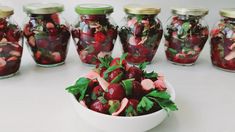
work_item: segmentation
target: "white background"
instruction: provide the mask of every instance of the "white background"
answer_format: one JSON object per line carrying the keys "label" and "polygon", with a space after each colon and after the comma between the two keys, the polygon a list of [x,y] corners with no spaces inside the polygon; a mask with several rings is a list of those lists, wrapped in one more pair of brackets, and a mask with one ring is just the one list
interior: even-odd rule
{"label": "white background", "polygon": [[[53,68],[43,68],[37,67],[25,47],[20,70],[18,75],[12,78],[0,80],[0,132],[94,132],[98,130],[90,126],[79,118],[76,114],[72,106],[68,95],[64,89],[75,81],[80,76],[92,68],[82,64],[77,55],[73,42],[71,41],[70,49],[68,55],[65,65]],[[215,69],[211,64],[209,53],[209,43],[207,43],[196,65],[189,67],[178,66],[168,63],[165,58],[163,43],[162,41],[157,53],[152,64],[147,69],[154,70],[164,73],[166,77],[174,86],[176,90],[177,99],[176,100],[179,110],[166,119],[161,125],[149,132],[235,132],[235,74]],[[65,9],[64,16],[71,24],[76,18],[76,14],[74,10],[75,5],[86,2],[107,3],[115,6],[115,11],[112,15],[118,25],[124,14],[122,7],[128,3],[145,3],[155,5],[162,8],[162,12],[158,15],[164,24],[170,15],[170,7],[183,6],[188,7],[197,6],[206,7],[210,10],[209,14],[206,18],[211,28],[214,23],[219,19],[218,10],[224,7],[235,7],[235,1],[233,0],[182,0],[127,0],[89,0],[85,1],[77,0],[51,0],[50,2],[59,2],[65,4]],[[22,5],[31,2],[48,2],[44,0],[0,0],[0,4],[11,6],[15,9],[14,19],[21,25],[26,16],[22,9]],[[119,56],[121,53],[121,47],[118,39],[114,51],[114,56]]]}

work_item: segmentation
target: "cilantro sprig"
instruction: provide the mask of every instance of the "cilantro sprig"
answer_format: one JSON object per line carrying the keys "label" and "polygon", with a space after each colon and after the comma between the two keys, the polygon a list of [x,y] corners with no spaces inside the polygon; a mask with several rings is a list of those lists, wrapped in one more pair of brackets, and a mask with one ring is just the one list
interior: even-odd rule
{"label": "cilantro sprig", "polygon": [[154,103],[155,103],[159,104],[161,108],[166,110],[167,112],[171,111],[175,111],[178,110],[178,109],[175,103],[171,100],[169,99],[171,98],[170,94],[169,94],[165,91],[160,91],[162,92],[155,90],[153,90],[153,91],[149,93],[143,97],[142,98],[137,107],[137,111],[140,113],[146,112],[150,110],[151,110],[154,105]]}
{"label": "cilantro sprig", "polygon": [[88,86],[91,80],[83,77],[81,78],[79,78],[74,85],[67,87],[66,90],[70,93],[74,95],[79,95],[79,101],[83,100],[85,96],[86,92],[88,88]]}

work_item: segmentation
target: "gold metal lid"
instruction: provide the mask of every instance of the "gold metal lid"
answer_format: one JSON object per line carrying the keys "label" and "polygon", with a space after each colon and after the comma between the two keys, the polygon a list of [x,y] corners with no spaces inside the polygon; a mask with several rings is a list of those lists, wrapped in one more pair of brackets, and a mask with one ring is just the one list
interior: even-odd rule
{"label": "gold metal lid", "polygon": [[0,6],[0,18],[3,18],[11,16],[13,13],[14,15],[14,9],[10,7],[6,6]]}
{"label": "gold metal lid", "polygon": [[235,8],[225,8],[220,10],[220,15],[225,17],[234,18],[235,18]]}
{"label": "gold metal lid", "polygon": [[29,14],[51,14],[61,12],[64,10],[64,6],[63,4],[55,3],[32,3],[30,4],[24,5],[23,8],[24,11]]}
{"label": "gold metal lid", "polygon": [[151,5],[141,5],[135,4],[132,4],[124,6],[124,11],[129,14],[135,14],[146,15],[144,14],[148,15],[152,15],[156,14],[156,15],[160,13],[161,9],[157,7],[155,7]]}
{"label": "gold metal lid", "polygon": [[205,8],[171,8],[172,15],[173,14],[179,15],[183,15],[198,16],[204,16],[208,14],[209,10]]}

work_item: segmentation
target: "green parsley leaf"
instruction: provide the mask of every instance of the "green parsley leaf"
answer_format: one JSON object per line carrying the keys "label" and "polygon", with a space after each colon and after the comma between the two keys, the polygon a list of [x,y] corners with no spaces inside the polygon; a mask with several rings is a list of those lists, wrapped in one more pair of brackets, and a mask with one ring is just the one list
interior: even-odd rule
{"label": "green parsley leaf", "polygon": [[119,65],[122,65],[123,60],[125,60],[126,56],[127,58],[128,53],[124,53],[120,58]]}
{"label": "green parsley leaf", "polygon": [[170,99],[171,95],[170,97],[170,94],[169,94],[165,91],[160,92],[156,90],[154,90],[145,96],[150,97],[159,98],[166,99]]}
{"label": "green parsley leaf", "polygon": [[74,85],[67,88],[66,89],[68,92],[75,95],[79,95],[80,97],[79,96],[79,101],[81,101],[85,96],[88,86],[90,82],[90,79],[89,79],[82,77],[83,78],[79,78]]}
{"label": "green parsley leaf", "polygon": [[122,78],[124,74],[122,73],[119,74],[119,75],[114,78],[111,82],[112,83],[118,83]]}
{"label": "green parsley leaf", "polygon": [[113,71],[119,68],[121,68],[123,67],[119,65],[115,65],[110,67],[104,72],[104,78],[107,79],[108,78],[108,74]]}
{"label": "green parsley leaf", "polygon": [[175,55],[179,52],[178,51],[172,48],[168,48],[168,50],[171,54]]}
{"label": "green parsley leaf", "polygon": [[140,113],[144,113],[142,112],[148,111],[153,107],[154,103],[154,102],[149,99],[148,98],[144,96],[143,98],[142,96],[142,98],[138,105],[137,106],[137,111]]}
{"label": "green parsley leaf", "polygon": [[145,72],[144,73],[144,77],[149,79],[152,78],[157,78],[158,76],[159,75],[155,72],[153,71],[149,73]]}
{"label": "green parsley leaf", "polygon": [[102,96],[101,96],[97,98],[102,104],[106,104],[107,102],[107,100]]}
{"label": "green parsley leaf", "polygon": [[142,70],[144,70],[148,64],[151,64],[149,62],[145,62],[140,64],[139,65],[138,67]]}
{"label": "green parsley leaf", "polygon": [[122,84],[125,90],[126,95],[129,96],[132,94],[132,82],[136,79],[131,78],[133,79],[127,79],[122,81]]}
{"label": "green parsley leaf", "polygon": [[158,99],[158,104],[164,109],[168,112],[170,111],[174,111],[178,110],[178,109],[176,105],[173,101],[164,99]]}
{"label": "green parsley leaf", "polygon": [[126,116],[137,116],[138,115],[136,111],[133,107],[134,106],[130,105],[126,108],[125,112]]}
{"label": "green parsley leaf", "polygon": [[117,111],[119,108],[121,104],[119,101],[115,100],[111,100],[108,102],[110,107],[109,110],[110,115],[111,114]]}
{"label": "green parsley leaf", "polygon": [[99,68],[104,68],[102,67],[106,68],[109,68],[110,64],[113,59],[111,56],[107,56],[109,57],[99,58],[98,58],[100,62]]}

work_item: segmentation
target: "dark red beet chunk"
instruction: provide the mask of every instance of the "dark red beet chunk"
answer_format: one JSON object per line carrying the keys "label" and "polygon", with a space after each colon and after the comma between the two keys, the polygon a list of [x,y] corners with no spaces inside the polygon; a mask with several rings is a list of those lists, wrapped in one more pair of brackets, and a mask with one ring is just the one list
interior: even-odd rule
{"label": "dark red beet chunk", "polygon": [[104,95],[105,99],[110,100],[117,100],[121,101],[125,96],[125,92],[123,88],[120,84],[110,84],[108,87],[108,92],[104,92],[106,93]]}
{"label": "dark red beet chunk", "polygon": [[90,106],[90,109],[100,113],[104,113],[104,114],[108,113],[109,106],[106,102],[106,104],[104,104],[99,100],[94,101]]}

